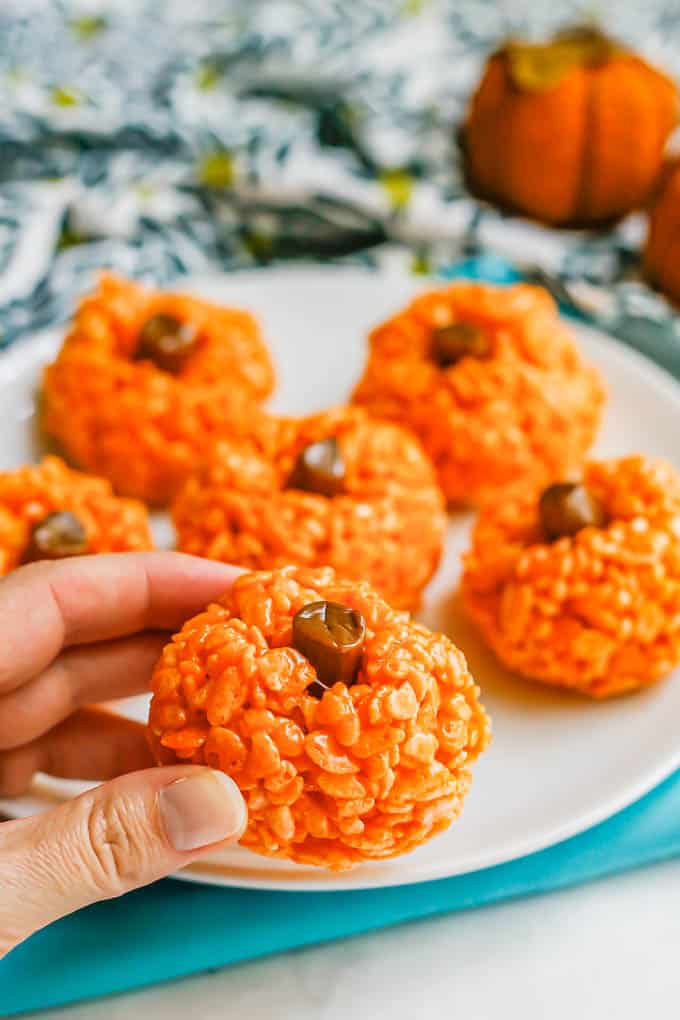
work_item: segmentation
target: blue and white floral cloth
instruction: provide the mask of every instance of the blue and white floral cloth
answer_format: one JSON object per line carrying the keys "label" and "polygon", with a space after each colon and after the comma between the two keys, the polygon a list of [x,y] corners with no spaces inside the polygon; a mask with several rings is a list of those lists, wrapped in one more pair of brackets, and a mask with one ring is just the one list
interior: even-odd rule
{"label": "blue and white floral cloth", "polygon": [[[635,215],[608,233],[558,232],[501,214],[466,195],[458,159],[455,130],[488,51],[512,31],[542,35],[583,15],[583,3],[569,0],[448,0],[111,0],[107,3],[66,0],[2,0],[0,16],[0,347],[23,333],[63,319],[102,265],[164,285],[180,275],[293,258],[380,260],[393,257],[422,271],[474,254],[494,252],[524,269],[540,268],[556,279],[579,282],[579,297],[601,322],[628,316],[675,328],[668,306],[636,278],[636,257],[644,232],[643,217]],[[597,10],[603,24],[661,65],[680,74],[680,22],[672,0],[625,4],[612,0]]]}

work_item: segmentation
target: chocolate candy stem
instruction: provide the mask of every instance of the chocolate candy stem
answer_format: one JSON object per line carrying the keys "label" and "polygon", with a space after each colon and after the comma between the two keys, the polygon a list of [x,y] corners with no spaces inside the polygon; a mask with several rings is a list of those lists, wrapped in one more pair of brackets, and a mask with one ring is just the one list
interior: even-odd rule
{"label": "chocolate candy stem", "polygon": [[576,483],[556,483],[545,489],[540,498],[539,505],[539,515],[543,531],[548,542],[564,537],[573,536],[585,527],[601,528],[607,524],[607,515],[601,503],[584,485]]}
{"label": "chocolate candy stem", "polygon": [[196,337],[196,328],[190,323],[181,321],[170,315],[159,314],[150,318],[140,330],[137,347],[134,355],[136,360],[151,360],[162,370],[173,374],[179,372],[194,348]]}
{"label": "chocolate candy stem", "polygon": [[322,601],[305,605],[293,618],[293,646],[307,658],[317,672],[317,681],[309,686],[309,692],[318,698],[337,681],[351,686],[355,681],[360,668],[365,636],[365,622],[361,613],[338,603]]}
{"label": "chocolate candy stem", "polygon": [[432,335],[432,357],[443,368],[449,367],[465,357],[485,358],[490,354],[490,344],[486,333],[478,326],[470,322],[460,321],[447,326],[435,329]]}
{"label": "chocolate candy stem", "polygon": [[87,532],[79,518],[71,512],[51,512],[33,526],[22,560],[24,564],[46,559],[53,560],[81,555],[87,552],[88,546]]}
{"label": "chocolate candy stem", "polygon": [[332,497],[344,492],[345,468],[337,438],[332,437],[309,445],[300,452],[287,482],[287,487]]}

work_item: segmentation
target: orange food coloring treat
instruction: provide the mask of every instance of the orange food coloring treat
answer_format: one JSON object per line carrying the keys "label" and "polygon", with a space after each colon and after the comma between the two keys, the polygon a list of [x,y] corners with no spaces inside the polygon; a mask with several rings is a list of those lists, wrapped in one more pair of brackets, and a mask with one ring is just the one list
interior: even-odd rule
{"label": "orange food coloring treat", "polygon": [[[0,473],[0,575],[6,574],[27,558],[33,530],[50,515],[68,515],[83,530],[83,540],[77,552],[94,553],[150,550],[153,546],[145,507],[140,502],[115,497],[108,481],[72,470],[59,458],[49,455],[38,465],[31,465]],[[30,559],[40,558],[36,553]]]}
{"label": "orange food coloring treat", "polygon": [[[364,861],[386,859],[408,852],[448,827],[459,814],[471,781],[470,766],[489,742],[490,724],[463,655],[447,638],[411,621],[407,614],[391,609],[367,584],[339,580],[332,568],[288,568],[244,574],[220,601],[186,623],[163,652],[153,676],[149,729],[150,741],[159,764],[179,760],[208,765],[228,773],[240,787],[248,804],[249,822],[241,844],[256,852],[340,871]],[[364,644],[354,681],[319,684],[314,664],[293,645],[294,617],[304,608],[321,601],[337,604],[341,627],[349,618]],[[310,656],[320,633],[316,631],[308,647]]]}
{"label": "orange food coloring treat", "polygon": [[[680,661],[680,476],[664,461],[632,456],[619,460],[587,463],[582,482],[604,520],[550,542],[546,539],[537,490],[527,486],[482,509],[473,533],[472,546],[464,558],[463,595],[466,610],[500,660],[512,670],[538,680],[602,698],[645,686],[668,674]],[[581,500],[581,512],[594,517],[592,504]]]}
{"label": "orange food coloring treat", "polygon": [[368,364],[352,398],[377,418],[397,421],[413,430],[434,462],[445,497],[452,503],[476,503],[495,496],[510,483],[533,478],[551,480],[580,465],[595,436],[605,400],[604,386],[597,371],[583,361],[549,294],[541,288],[525,285],[498,287],[476,283],[457,283],[419,295],[408,307],[371,331]]}
{"label": "orange food coloring treat", "polygon": [[217,437],[245,427],[256,403],[271,393],[274,381],[272,365],[255,319],[243,310],[221,307],[188,295],[150,291],[133,282],[104,273],[95,292],[82,299],[57,360],[45,370],[44,382],[44,426],[75,462],[110,479],[117,491],[155,503],[168,502]]}
{"label": "orange food coloring treat", "polygon": [[340,408],[302,419],[266,419],[249,442],[221,441],[204,470],[187,483],[172,507],[181,551],[238,564],[253,569],[269,569],[291,564],[333,566],[342,577],[368,580],[393,606],[413,609],[439,561],[446,525],[443,500],[431,464],[412,435],[391,424],[370,421],[363,409]]}

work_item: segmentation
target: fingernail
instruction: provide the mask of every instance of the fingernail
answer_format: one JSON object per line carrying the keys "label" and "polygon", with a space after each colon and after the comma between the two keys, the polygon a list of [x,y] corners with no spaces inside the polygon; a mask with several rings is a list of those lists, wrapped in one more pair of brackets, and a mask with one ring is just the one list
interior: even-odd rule
{"label": "fingernail", "polygon": [[183,852],[196,849],[239,836],[246,824],[246,812],[245,803],[237,786],[231,778],[222,773],[206,769],[174,781],[159,792],[159,807],[162,821],[169,842],[175,850]]}

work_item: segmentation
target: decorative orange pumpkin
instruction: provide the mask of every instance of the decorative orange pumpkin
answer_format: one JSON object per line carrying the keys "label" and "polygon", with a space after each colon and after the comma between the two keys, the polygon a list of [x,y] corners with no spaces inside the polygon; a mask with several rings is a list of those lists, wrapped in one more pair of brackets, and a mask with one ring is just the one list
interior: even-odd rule
{"label": "decorative orange pumpkin", "polygon": [[668,164],[662,174],[658,191],[650,211],[649,227],[644,254],[644,267],[645,273],[650,282],[661,289],[674,301],[680,303],[680,161]]}
{"label": "decorative orange pumpkin", "polygon": [[554,225],[584,225],[612,221],[642,204],[649,195],[660,169],[665,142],[677,120],[677,92],[675,84],[665,75],[594,28],[576,28],[558,33],[547,44],[511,40],[490,57],[481,81],[471,101],[463,131],[466,171],[471,189],[484,197]]}

